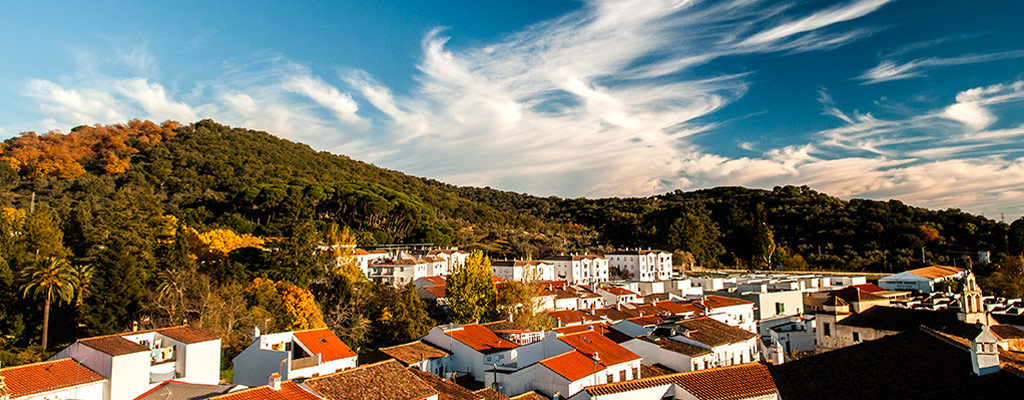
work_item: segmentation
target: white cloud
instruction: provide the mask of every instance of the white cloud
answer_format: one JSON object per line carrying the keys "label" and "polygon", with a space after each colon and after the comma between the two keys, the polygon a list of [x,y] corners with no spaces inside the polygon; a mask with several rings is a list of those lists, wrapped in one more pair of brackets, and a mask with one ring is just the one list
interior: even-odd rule
{"label": "white cloud", "polygon": [[747,46],[760,45],[778,41],[794,35],[814,30],[834,24],[862,17],[875,11],[892,0],[861,0],[848,4],[834,7],[814,13],[801,19],[776,26],[753,35],[741,42],[739,46]]}
{"label": "white cloud", "polygon": [[948,58],[924,58],[902,63],[887,59],[880,62],[880,64],[864,72],[858,79],[863,80],[863,84],[870,84],[925,76],[925,70],[929,68],[949,66],[963,65],[1024,57],[1024,51],[1016,50],[986,54],[970,55]]}
{"label": "white cloud", "polygon": [[331,111],[338,120],[351,124],[361,125],[365,122],[356,113],[358,109],[358,105],[352,98],[350,94],[341,92],[336,88],[319,79],[309,76],[296,76],[282,83],[283,88],[288,91],[303,95],[308,97],[325,108]]}

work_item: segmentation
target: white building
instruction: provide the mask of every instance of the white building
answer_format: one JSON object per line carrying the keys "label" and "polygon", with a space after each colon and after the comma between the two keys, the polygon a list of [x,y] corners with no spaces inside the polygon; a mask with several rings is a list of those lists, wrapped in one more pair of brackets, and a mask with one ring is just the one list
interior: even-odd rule
{"label": "white building", "polygon": [[536,260],[527,261],[523,260],[494,260],[491,264],[491,270],[493,274],[503,279],[511,281],[546,281],[554,279],[554,264]]}
{"label": "white building", "polygon": [[452,353],[451,368],[456,375],[461,376],[469,375],[475,380],[484,382],[484,375],[495,365],[515,363],[518,359],[517,345],[499,337],[488,329],[478,324],[470,324],[462,326],[455,324],[433,327],[423,339],[427,343]]}
{"label": "white building", "polygon": [[725,324],[710,318],[702,317],[693,319],[678,321],[671,326],[658,326],[672,332],[661,337],[638,337],[623,343],[623,346],[642,356],[647,363],[659,363],[673,369],[677,372],[682,372],[754,362],[760,360],[760,351],[757,334]]}
{"label": "white building", "polygon": [[470,254],[470,253],[458,250],[456,247],[452,249],[434,250],[429,251],[426,255],[441,259],[445,261],[444,272],[436,275],[446,276],[452,274],[457,269],[465,266]]}
{"label": "white building", "polygon": [[884,277],[879,280],[878,286],[891,291],[902,291],[907,290],[922,293],[930,293],[935,290],[935,286],[947,279],[959,279],[963,277],[965,270],[958,268],[937,265],[910,270],[900,273]]}
{"label": "white building", "polygon": [[616,268],[620,271],[627,271],[633,280],[646,282],[655,281],[665,281],[671,279],[672,275],[672,253],[660,250],[627,250],[625,251],[617,251],[605,254],[610,267]]}
{"label": "white building", "polygon": [[603,298],[605,307],[613,307],[619,304],[626,303],[643,303],[643,298],[636,293],[630,290],[624,288],[612,286],[598,287],[595,292]]}
{"label": "white building", "polygon": [[754,312],[754,303],[750,301],[714,295],[708,295],[701,299],[693,303],[705,310],[703,314],[728,325],[734,326],[750,332],[757,332],[757,327]]}
{"label": "white building", "polygon": [[662,400],[666,399],[709,400],[725,399],[736,400],[779,400],[779,391],[767,366],[760,363],[749,363],[740,365],[644,378],[623,384],[613,383],[586,388],[585,392],[586,396],[579,399],[606,400]]}
{"label": "white building", "polygon": [[326,328],[301,331],[261,334],[257,328],[254,332],[253,342],[248,347],[232,360],[234,368],[233,383],[249,386],[263,385],[272,373],[280,373],[282,378],[288,380],[324,375],[355,367],[357,363],[357,355],[338,338]]}
{"label": "white building", "polygon": [[412,283],[416,280],[424,277],[438,275],[433,273],[434,269],[433,263],[428,263],[413,257],[408,258],[382,259],[368,265],[368,272],[367,277],[371,280],[380,282],[396,286],[402,286]]}
{"label": "white building", "polygon": [[609,281],[609,267],[608,260],[604,257],[593,255],[561,255],[543,259],[542,261],[554,265],[554,271],[555,279],[559,280],[563,280],[575,285],[587,285]]}
{"label": "white building", "polygon": [[109,383],[104,399],[133,399],[163,382],[170,380],[201,384],[218,384],[220,377],[220,362],[221,340],[215,336],[188,326],[173,327],[80,339],[55,355],[50,360],[71,359],[107,379]]}
{"label": "white building", "polygon": [[403,344],[379,349],[379,352],[387,357],[395,359],[405,367],[418,369],[442,377],[448,377],[450,373],[454,371],[452,367],[452,353],[423,341],[419,340],[412,342]]}
{"label": "white building", "polygon": [[368,272],[368,265],[372,263],[392,257],[389,251],[383,250],[367,250],[358,248],[354,248],[353,250],[361,271],[366,275]]}

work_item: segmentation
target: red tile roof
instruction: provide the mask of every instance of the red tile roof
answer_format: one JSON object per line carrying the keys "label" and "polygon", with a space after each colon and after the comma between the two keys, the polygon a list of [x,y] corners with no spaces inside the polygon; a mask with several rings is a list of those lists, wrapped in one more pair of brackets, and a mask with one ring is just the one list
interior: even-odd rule
{"label": "red tile roof", "polygon": [[217,336],[186,325],[167,328],[156,329],[155,331],[174,340],[187,344],[191,344],[221,339]]}
{"label": "red tile roof", "polygon": [[565,324],[575,324],[598,320],[600,319],[577,310],[558,310],[556,311],[548,311],[548,316]]}
{"label": "red tile roof", "polygon": [[42,362],[0,369],[0,376],[4,376],[8,388],[11,392],[11,398],[17,398],[76,386],[104,380],[101,376],[71,359],[62,359],[58,360]]}
{"label": "red tile roof", "polygon": [[691,303],[679,303],[672,301],[661,301],[653,304],[654,306],[663,310],[668,313],[679,316],[680,315],[685,315],[698,314],[702,312],[701,308]]}
{"label": "red tile roof", "polygon": [[320,353],[322,363],[357,356],[354,352],[329,330],[325,328],[309,330],[293,332],[294,337],[307,349],[308,349],[313,357]]}
{"label": "red tile roof", "polygon": [[748,363],[739,365],[666,375],[629,381],[599,385],[586,388],[587,392],[592,396],[608,395],[627,392],[672,384],[678,385],[700,400],[735,400],[755,398],[777,394],[778,390],[766,366],[759,363]]}
{"label": "red tile roof", "polygon": [[442,285],[442,286],[446,284],[446,280],[444,277],[438,276],[426,276],[428,277],[419,278],[419,280],[424,280],[432,284],[433,285]]}
{"label": "red tile roof", "polygon": [[658,315],[664,312],[664,310],[649,304],[641,304],[637,305],[633,304],[623,304],[620,310],[634,317],[646,316],[651,315]]}
{"label": "red tile roof", "polygon": [[401,366],[396,360],[388,360],[322,376],[305,380],[304,384],[314,390],[327,400],[352,400],[375,399],[400,400],[420,400],[438,394],[437,390],[426,384],[412,372]]}
{"label": "red tile roof", "polygon": [[962,273],[965,271],[964,269],[946,266],[934,265],[935,266],[926,267],[905,271],[905,272],[930,279],[938,279]]}
{"label": "red tile roof", "polygon": [[640,325],[647,326],[654,325],[658,325],[664,323],[664,319],[654,315],[649,316],[628,318],[627,321],[633,322]]}
{"label": "red tile roof", "polygon": [[578,351],[573,351],[540,361],[540,363],[549,369],[572,382],[606,369],[603,363],[597,362],[590,356],[584,354]]}
{"label": "red tile roof", "polygon": [[482,353],[489,353],[507,350],[515,348],[516,344],[500,338],[487,328],[477,324],[464,325],[462,328],[446,332],[447,335],[472,348]]}
{"label": "red tile roof", "polygon": [[563,335],[558,338],[572,347],[585,354],[590,355],[598,353],[602,363],[606,365],[614,365],[640,359],[641,357],[597,332],[593,331],[580,332],[580,333]]}
{"label": "red tile roof", "polygon": [[511,400],[549,400],[549,398],[535,391],[531,391],[526,393],[511,397]]}
{"label": "red tile roof", "polygon": [[699,303],[710,309],[741,305],[750,304],[754,303],[749,301],[735,298],[713,295],[707,295],[704,299],[699,301]]}
{"label": "red tile roof", "polygon": [[602,335],[604,335],[608,330],[607,326],[605,326],[604,322],[596,322],[592,323],[585,323],[577,325],[559,327],[554,329],[553,330],[565,335],[578,334],[583,331],[592,329]]}
{"label": "red tile roof", "polygon": [[872,283],[865,283],[867,284],[850,285],[862,292],[873,293],[878,293],[876,292],[886,291],[886,290]]}
{"label": "red tile roof", "polygon": [[432,286],[427,286],[420,289],[424,290],[434,297],[440,299],[446,297],[446,285],[434,285]]}
{"label": "red tile roof", "polygon": [[693,340],[712,347],[742,342],[758,336],[757,334],[738,328],[729,325],[708,317],[700,317],[698,318],[684,320],[676,322],[677,327],[685,328],[688,332],[688,337]]}
{"label": "red tile roof", "polygon": [[380,352],[394,358],[406,366],[420,362],[424,360],[446,357],[452,354],[442,349],[422,341],[415,341],[410,343],[389,347],[379,349]]}
{"label": "red tile roof", "polygon": [[491,388],[485,388],[472,392],[476,395],[480,397],[484,400],[510,400],[510,398],[502,393],[498,392]]}
{"label": "red tile roof", "polygon": [[627,289],[622,288],[614,286],[608,286],[600,288],[603,290],[617,296],[625,296],[632,295],[636,296],[636,293]]}
{"label": "red tile roof", "polygon": [[479,400],[480,396],[476,395],[471,391],[453,382],[447,381],[431,373],[420,370],[416,368],[407,369],[425,384],[431,387],[439,393],[438,400]]}
{"label": "red tile roof", "polygon": [[81,339],[78,340],[79,343],[111,356],[116,356],[149,351],[147,347],[128,340],[118,335],[103,336]]}
{"label": "red tile roof", "polygon": [[279,390],[275,390],[267,386],[262,386],[254,388],[242,390],[226,394],[209,398],[211,400],[321,400],[318,396],[302,388],[292,381],[282,381]]}

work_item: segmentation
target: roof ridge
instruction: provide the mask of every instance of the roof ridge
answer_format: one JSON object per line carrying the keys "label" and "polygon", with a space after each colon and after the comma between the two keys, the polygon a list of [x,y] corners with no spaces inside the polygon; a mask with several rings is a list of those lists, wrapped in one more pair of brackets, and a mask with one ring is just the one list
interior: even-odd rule
{"label": "roof ridge", "polygon": [[69,361],[76,363],[81,364],[71,358],[63,358],[59,359],[42,361],[31,363],[12,366],[4,367],[0,371],[6,370],[10,370],[47,364]]}
{"label": "roof ridge", "polygon": [[937,330],[928,327],[922,324],[918,326],[919,330],[943,342],[953,346],[961,350],[970,351],[969,346],[965,346],[964,344],[950,338],[941,332]]}

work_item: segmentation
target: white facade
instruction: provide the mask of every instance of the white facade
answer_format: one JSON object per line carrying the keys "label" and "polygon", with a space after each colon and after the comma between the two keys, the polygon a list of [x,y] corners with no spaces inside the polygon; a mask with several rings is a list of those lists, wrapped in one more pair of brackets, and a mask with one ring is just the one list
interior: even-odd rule
{"label": "white facade", "polygon": [[[341,350],[352,354],[348,357],[324,360],[323,351],[318,352],[314,346],[322,346],[322,343],[304,343],[296,337],[295,332],[285,332],[270,334],[261,334],[256,330],[252,344],[233,359],[233,383],[252,387],[266,384],[268,377],[273,373],[280,373],[284,380],[306,378],[328,374],[357,366],[357,356],[346,347]],[[334,337],[332,342],[338,338]]]}
{"label": "white facade", "polygon": [[384,260],[369,264],[367,277],[371,280],[393,285],[396,286],[403,286],[412,283],[418,279],[429,276],[435,276],[434,272],[435,268],[433,263],[424,262],[418,259],[395,259],[393,260]]}
{"label": "white facade", "polygon": [[554,279],[563,280],[575,285],[587,285],[609,281],[609,265],[607,259],[599,256],[591,255],[572,255],[570,256],[556,256],[548,258],[542,260],[543,262],[552,264],[554,268]]}
{"label": "white facade", "polygon": [[[220,362],[221,340],[189,327],[168,328],[81,339],[54,355],[51,360],[70,358],[109,380],[106,393],[108,399],[134,398],[163,382],[170,380],[201,384],[218,384],[220,379]],[[182,340],[182,333],[193,336],[188,340]],[[196,333],[203,335],[201,339]]]}
{"label": "white facade", "polygon": [[467,252],[461,251],[457,249],[447,249],[443,250],[432,250],[426,254],[444,261],[443,272],[436,275],[445,276],[452,274],[457,269],[465,266],[470,254]]}
{"label": "white facade", "polygon": [[554,279],[554,265],[550,263],[539,261],[517,261],[496,260],[491,262],[491,270],[493,274],[503,279],[510,281],[545,281]]}
{"label": "white facade", "polygon": [[104,380],[55,390],[18,397],[11,397],[10,400],[50,400],[67,399],[96,400],[111,399],[106,392],[108,388],[108,381]]}
{"label": "white facade", "polygon": [[609,267],[614,267],[621,271],[628,271],[631,276],[631,280],[635,280],[644,282],[659,281],[665,281],[671,279],[672,273],[672,253],[659,250],[637,250],[635,251],[626,251],[609,253],[604,256],[608,259]]}
{"label": "white facade", "polygon": [[[635,338],[620,344],[643,358],[645,364],[660,364],[676,372],[687,372],[706,368],[712,364],[714,360],[714,354],[709,352],[705,354],[685,354],[673,351],[662,347],[657,344],[641,339]],[[663,338],[659,340],[674,340],[670,338]]]}

